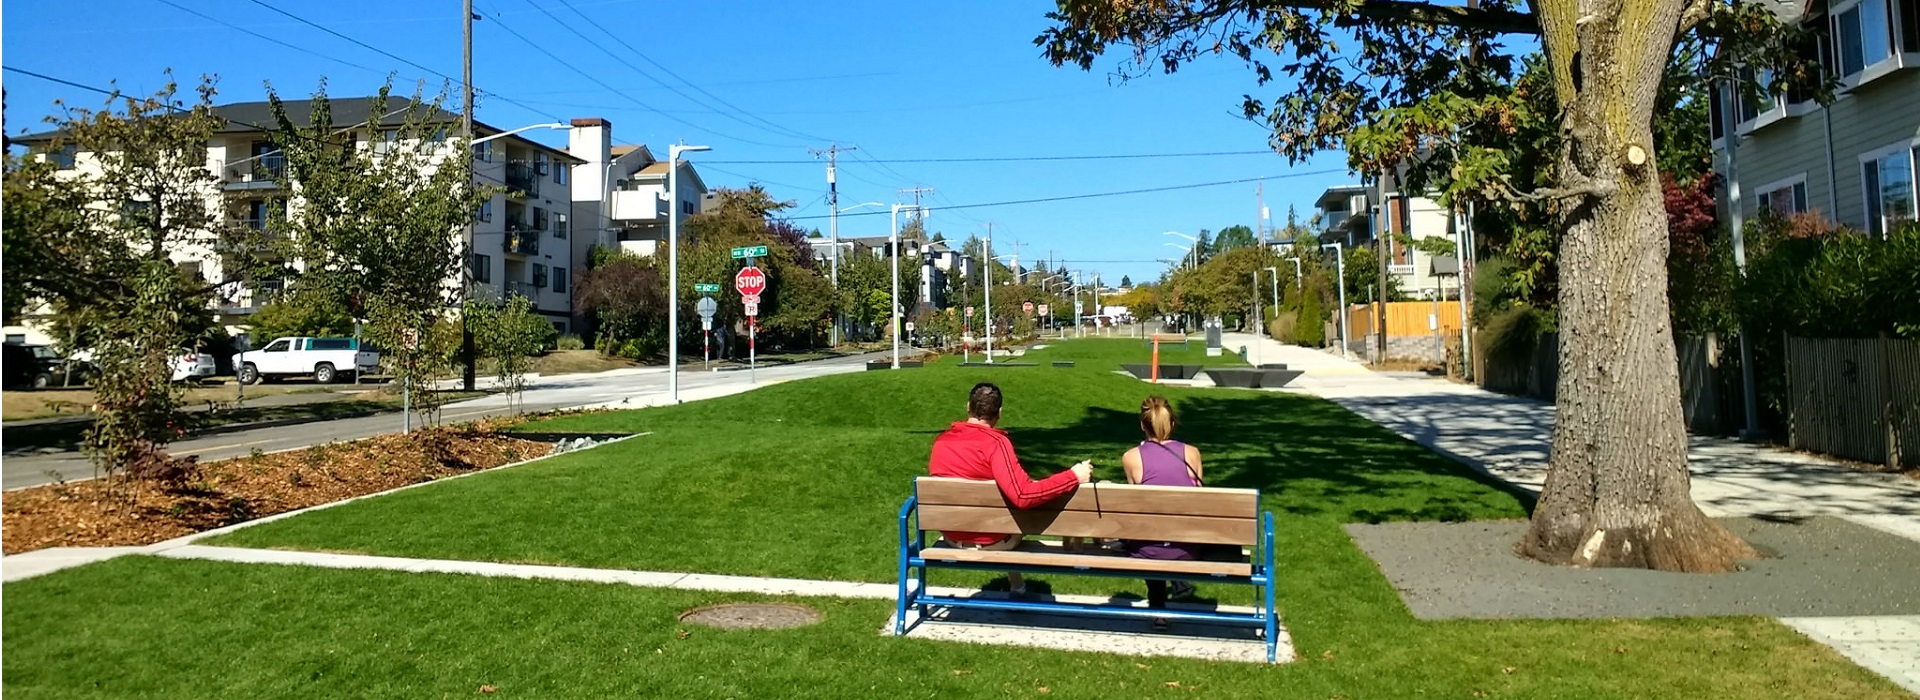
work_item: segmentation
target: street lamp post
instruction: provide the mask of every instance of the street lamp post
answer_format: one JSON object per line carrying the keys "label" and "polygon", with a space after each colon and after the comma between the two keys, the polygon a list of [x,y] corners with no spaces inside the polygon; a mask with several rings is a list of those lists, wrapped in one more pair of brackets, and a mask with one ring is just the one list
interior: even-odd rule
{"label": "street lamp post", "polygon": [[[1272,274],[1272,306],[1278,315],[1279,311],[1279,289],[1277,271],[1277,266],[1271,266],[1264,268]],[[1299,277],[1297,272],[1296,277]]]}
{"label": "street lamp post", "polygon": [[1337,268],[1336,272],[1337,280],[1336,284],[1340,309],[1339,328],[1342,354],[1343,358],[1347,357],[1349,352],[1348,341],[1348,317],[1344,285],[1344,258],[1343,247],[1340,242],[1321,245],[1321,249],[1330,248],[1335,249]]}
{"label": "street lamp post", "polygon": [[669,148],[668,195],[672,198],[669,221],[669,339],[669,403],[675,406],[680,402],[678,396],[679,384],[678,369],[679,294],[678,247],[681,204],[677,184],[681,154],[685,153],[711,150],[710,146],[693,146],[674,144]]}
{"label": "street lamp post", "polygon": [[[566,129],[571,125],[563,123],[543,123],[524,126],[476,139],[471,139],[473,132],[470,63],[468,59],[468,70],[464,81],[465,91],[468,97],[463,117],[463,135],[469,138],[465,145],[469,149],[483,143],[535,129]],[[462,386],[465,391],[474,391],[476,384],[478,355],[474,343],[475,339],[467,319],[466,309],[462,309],[460,322],[461,330]],[[461,271],[460,298],[464,300],[472,295],[472,273],[473,257],[472,228],[469,224],[465,229],[464,243],[467,249],[463,257]],[[467,160],[468,178],[471,183],[475,176],[473,160],[470,156]],[[469,56],[471,52],[471,24],[469,20],[467,27],[469,38],[466,47]],[[468,3],[467,17],[471,20],[474,16]],[[382,117],[389,116],[402,110],[396,110]]]}
{"label": "street lamp post", "polygon": [[898,214],[903,210],[914,210],[918,215],[923,211],[918,205],[894,204],[892,208],[890,239],[890,250],[892,273],[889,320],[892,339],[892,354],[891,369],[900,369],[900,322],[901,308],[899,302],[899,240],[900,226],[898,222]]}

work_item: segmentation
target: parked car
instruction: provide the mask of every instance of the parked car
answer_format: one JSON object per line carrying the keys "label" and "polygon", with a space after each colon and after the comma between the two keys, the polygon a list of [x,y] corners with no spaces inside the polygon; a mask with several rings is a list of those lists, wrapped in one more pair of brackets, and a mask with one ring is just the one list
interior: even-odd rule
{"label": "parked car", "polygon": [[[214,376],[216,372],[215,356],[192,348],[179,348],[169,360],[171,381],[180,382]],[[73,354],[71,359],[75,362],[83,364],[89,374],[97,373],[98,369],[92,350],[81,350]]]}
{"label": "parked car", "polygon": [[4,356],[0,358],[0,372],[5,375],[0,384],[9,389],[24,388],[45,388],[61,386],[70,379],[75,384],[84,383],[86,377],[91,376],[91,366],[76,361],[70,369],[69,361],[48,345],[9,344],[4,345]]}
{"label": "parked car", "polygon": [[318,383],[330,383],[354,374],[374,371],[380,358],[376,352],[360,350],[358,342],[351,338],[285,337],[276,339],[259,349],[236,354],[234,360],[240,382],[249,384],[294,376],[310,376]]}

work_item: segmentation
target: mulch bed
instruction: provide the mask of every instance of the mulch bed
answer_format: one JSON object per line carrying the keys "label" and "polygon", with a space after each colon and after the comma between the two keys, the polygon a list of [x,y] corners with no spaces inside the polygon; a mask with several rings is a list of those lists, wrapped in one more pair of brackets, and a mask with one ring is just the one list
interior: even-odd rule
{"label": "mulch bed", "polygon": [[389,435],[266,455],[257,455],[198,465],[197,474],[177,485],[96,480],[36,487],[5,493],[3,515],[3,550],[7,555],[50,547],[131,546],[149,544],[262,517],[547,455],[553,445],[501,432],[499,423],[482,422],[420,430],[408,435]]}

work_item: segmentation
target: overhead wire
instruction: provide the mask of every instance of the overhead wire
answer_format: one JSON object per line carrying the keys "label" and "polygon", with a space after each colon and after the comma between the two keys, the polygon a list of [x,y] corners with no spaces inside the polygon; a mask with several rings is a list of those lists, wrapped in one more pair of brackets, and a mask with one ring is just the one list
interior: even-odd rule
{"label": "overhead wire", "polygon": [[[929,207],[932,212],[1010,206],[1153,193],[1257,182],[1263,180],[1279,180],[1311,176],[1344,173],[1346,169],[1329,169],[1325,170],[1288,173],[1259,177],[1190,184],[1161,186],[1141,189],[1017,200],[964,204],[945,207]],[[841,214],[842,217],[854,217],[880,215],[888,212],[856,212]],[[825,218],[821,216],[796,217],[796,219],[808,219]]]}
{"label": "overhead wire", "polygon": [[[831,140],[795,130],[766,119],[733,104],[681,76],[635,47],[629,42],[607,30],[603,24],[594,21],[582,12],[570,0],[560,0],[560,4],[639,58],[655,67],[667,75],[722,106],[761,124],[773,133],[814,141]],[[616,57],[615,58],[663,87],[697,104],[703,103],[661,80]],[[532,0],[525,0],[557,23],[561,23],[559,19]],[[723,115],[750,126],[754,125],[746,119],[721,111]],[[575,31],[583,40],[587,37]],[[612,57],[612,52],[602,48]],[[588,41],[598,47],[597,42]]]}
{"label": "overhead wire", "polygon": [[659,115],[667,119],[714,136],[753,145],[757,145],[775,148],[782,148],[791,146],[757,141],[729,134],[705,127],[664,112],[636,98],[621,92],[601,79],[567,61],[533,40],[515,30],[505,22],[495,21],[492,25],[506,32],[552,60],[606,90],[621,95],[642,109]]}
{"label": "overhead wire", "polygon": [[326,53],[296,45],[281,39],[224,20],[201,12],[169,0],[157,0],[161,3],[208,21],[213,22],[229,29],[250,35],[265,41],[330,61],[376,74],[390,74],[391,72],[348,61]]}
{"label": "overhead wire", "polygon": [[[1212,157],[1275,155],[1273,150],[1254,151],[1226,151],[1171,153],[1073,155],[1053,156],[1011,156],[885,159],[862,156],[855,156],[870,163],[883,166],[890,164],[982,163],[1108,160]],[[814,163],[808,160],[719,160],[710,162],[741,165],[798,165]]]}
{"label": "overhead wire", "polygon": [[[372,45],[275,6],[262,0],[248,0],[248,1],[308,26],[426,72],[440,77],[456,85],[463,84],[462,80]],[[556,121],[565,121],[561,117],[512,99],[498,93],[486,92],[485,94],[521,108],[533,113],[548,117]],[[475,87],[475,92],[484,92]]]}

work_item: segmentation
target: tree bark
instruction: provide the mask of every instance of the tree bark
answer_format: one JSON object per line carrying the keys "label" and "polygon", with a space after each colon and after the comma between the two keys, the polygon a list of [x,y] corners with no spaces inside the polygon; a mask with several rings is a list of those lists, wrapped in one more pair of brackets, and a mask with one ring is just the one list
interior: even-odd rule
{"label": "tree bark", "polygon": [[1759,556],[1750,546],[1704,515],[1691,499],[1677,365],[1667,295],[1668,237],[1659,177],[1654,161],[1651,120],[1665,64],[1684,4],[1682,0],[1538,0],[1537,7],[1565,124],[1559,183],[1567,188],[1586,187],[1594,192],[1562,201],[1565,232],[1560,255],[1560,368],[1550,470],[1526,535],[1515,549],[1524,556],[1549,563],[1597,567],[1629,567],[1690,572],[1721,572],[1735,569],[1739,560]]}

